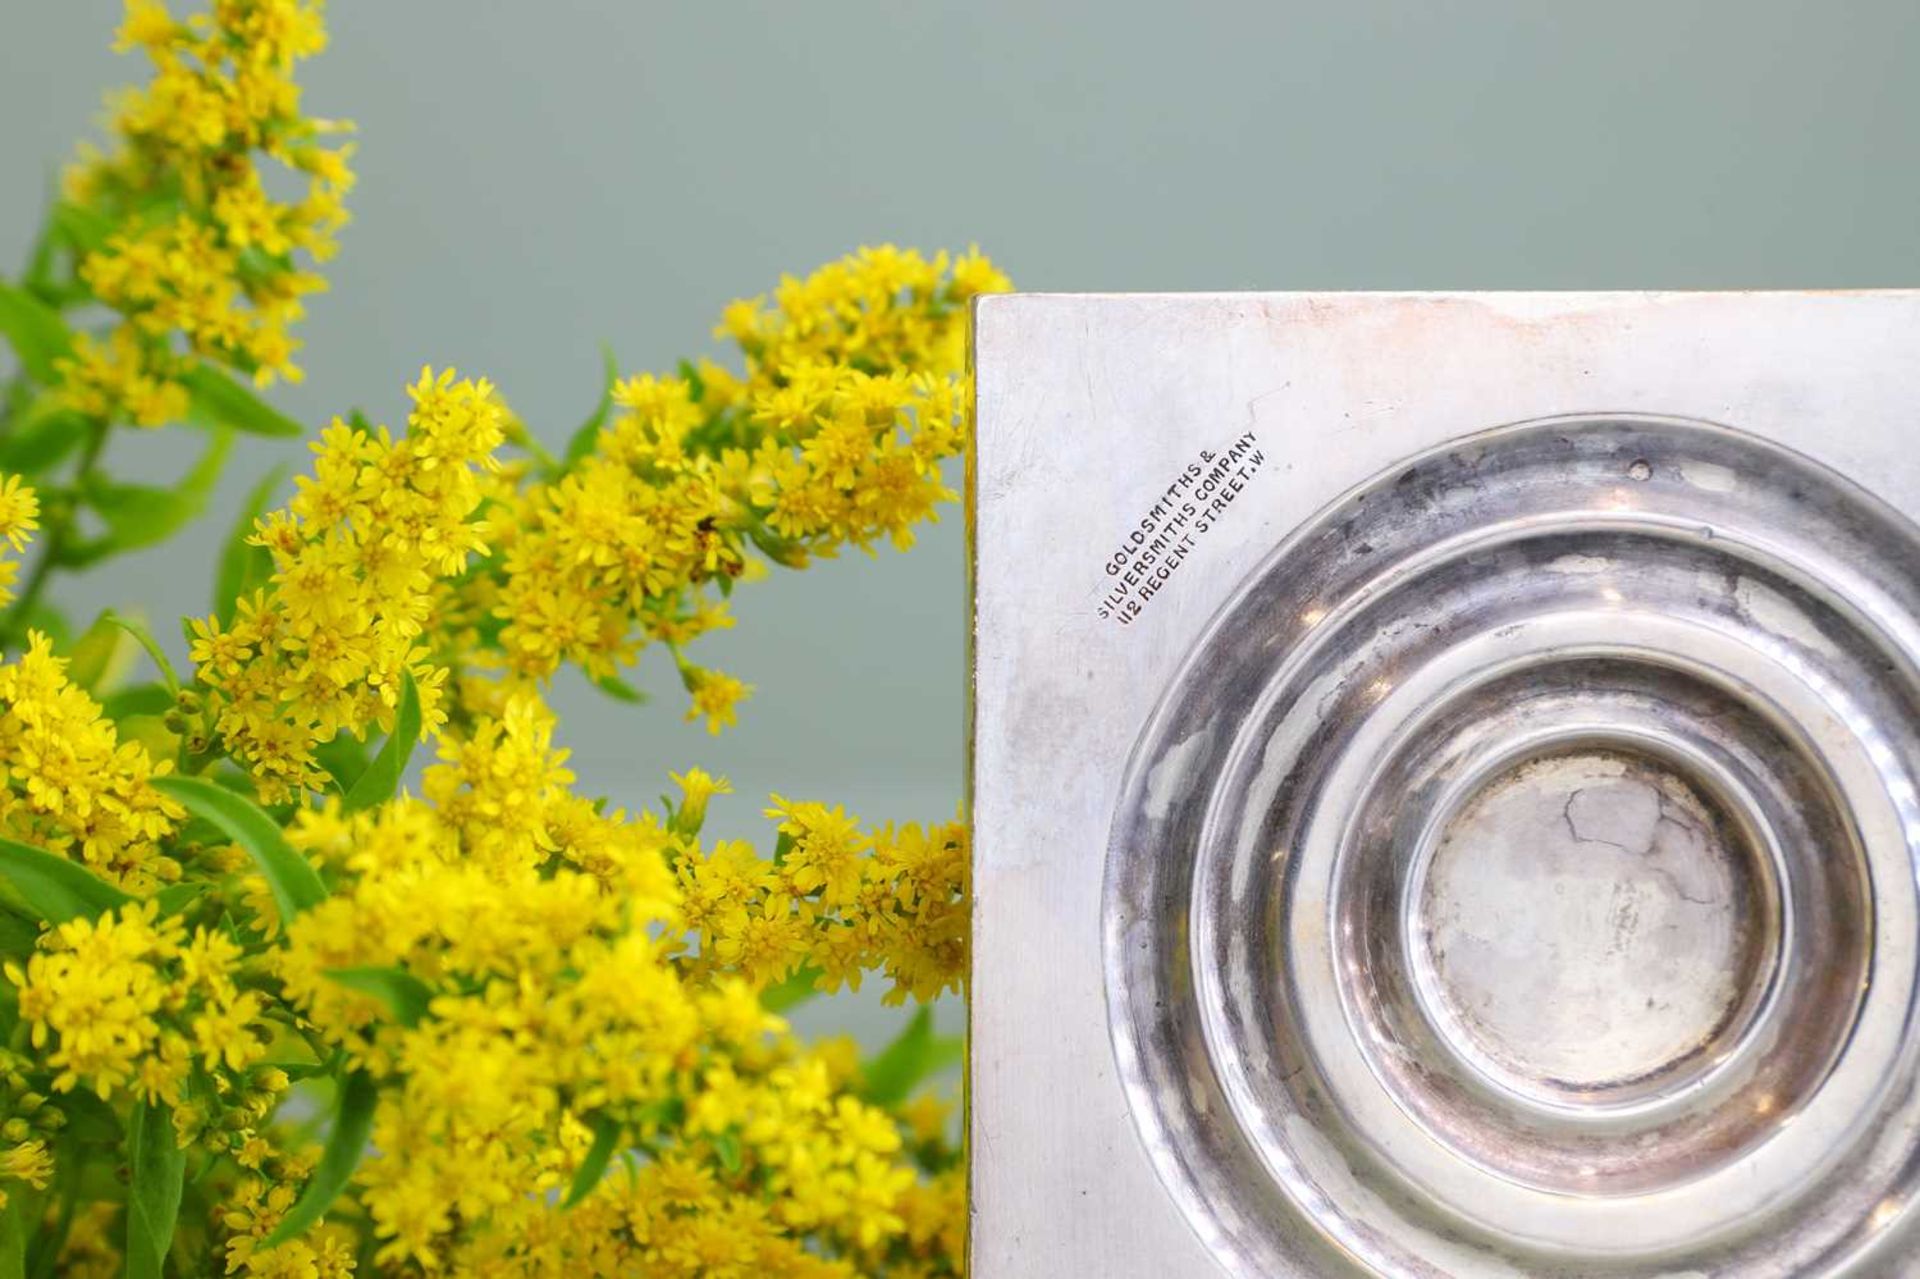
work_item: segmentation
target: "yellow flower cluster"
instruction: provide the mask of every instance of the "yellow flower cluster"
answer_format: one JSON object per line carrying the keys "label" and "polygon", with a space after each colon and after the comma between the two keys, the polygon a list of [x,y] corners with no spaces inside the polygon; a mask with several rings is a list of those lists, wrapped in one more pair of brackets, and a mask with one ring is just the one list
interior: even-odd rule
{"label": "yellow flower cluster", "polygon": [[[965,965],[966,840],[960,825],[867,829],[838,809],[774,798],[779,840],[768,859],[741,844],[700,845],[706,806],[727,783],[690,769],[665,817],[609,811],[577,795],[548,711],[524,674],[493,685],[448,722],[442,654],[460,590],[510,558],[487,549],[509,479],[493,467],[506,424],[489,384],[424,372],[404,437],[335,422],[287,508],[257,520],[252,540],[272,558],[271,585],[192,629],[197,684],[177,701],[184,759],[239,763],[269,802],[302,801],[325,780],[315,751],[338,734],[394,726],[403,679],[411,675],[439,755],[413,798],[358,812],[296,802],[287,836],[333,891],[290,922],[238,849],[183,839],[183,811],[149,784],[158,767],[69,682],[44,638],[0,676],[0,762],[11,768],[6,829],[73,856],[140,894],[192,872],[194,892],[178,915],[152,901],[59,928],[8,974],[57,1092],[75,1087],[172,1106],[180,1138],[259,1175],[234,1181],[213,1231],[236,1273],[341,1274],[351,1258],[324,1233],[264,1246],[306,1174],[302,1162],[276,1152],[268,1116],[288,1080],[260,1060],[268,1045],[367,1072],[379,1088],[372,1147],[353,1184],[378,1267],[506,1274],[950,1275],[962,1204],[955,1154],[908,1119],[861,1099],[856,1061],[833,1048],[805,1049],[761,1006],[761,988],[794,975],[828,990],[884,969],[895,1000],[957,988]],[[624,1153],[581,1204],[558,1206],[601,1133]],[[698,671],[695,702],[713,715],[731,710],[726,676]],[[197,1071],[229,1082],[215,1096],[184,1085]]]}
{"label": "yellow flower cluster", "polygon": [[294,1204],[299,1186],[312,1171],[311,1159],[273,1155],[272,1176],[252,1175],[239,1178],[230,1191],[218,1223],[227,1235],[224,1273],[255,1279],[344,1279],[357,1271],[350,1233],[337,1226],[324,1226],[300,1238],[267,1247],[264,1242]]}
{"label": "yellow flower cluster", "polygon": [[0,539],[12,555],[0,550],[0,606],[13,599],[13,584],[18,574],[19,562],[15,557],[24,551],[30,534],[38,528],[39,502],[36,492],[16,475],[0,476]]}
{"label": "yellow flower cluster", "polygon": [[25,655],[0,669],[0,834],[62,852],[122,888],[141,893],[180,877],[180,863],[163,848],[163,841],[177,829],[183,811],[149,784],[152,778],[170,772],[172,761],[153,761],[141,743],[120,741],[116,726],[89,695],[66,679],[66,659],[54,656],[49,638],[34,632]]}
{"label": "yellow flower cluster", "polygon": [[[98,232],[79,263],[78,274],[95,299],[121,314],[121,321],[104,342],[82,334],[64,367],[66,395],[75,408],[98,418],[155,426],[184,416],[189,400],[181,379],[197,357],[238,368],[262,382],[299,376],[290,328],[303,314],[302,297],[325,286],[322,277],[297,265],[297,254],[324,261],[347,217],[342,200],[352,183],[347,148],[322,145],[337,126],[302,115],[292,70],[326,44],[319,0],[215,0],[209,13],[178,22],[158,0],[129,0],[119,47],[142,47],[155,66],[152,82],[113,103],[114,151],[85,155],[68,176],[67,196]],[[265,158],[304,181],[304,194],[289,202],[271,196],[259,163]]]}
{"label": "yellow flower cluster", "polygon": [[[865,831],[840,808],[775,798],[767,815],[780,821],[775,856],[764,859],[746,842],[721,842],[683,858],[679,867],[687,928],[701,938],[700,964],[736,969],[758,983],[778,983],[798,970],[817,969],[817,989],[859,988],[864,971],[880,968],[893,981],[886,1002],[930,999],[947,990],[959,991],[967,968],[968,840],[960,821],[932,827],[888,825]],[[690,800],[715,784],[697,770],[681,783]]]}
{"label": "yellow flower cluster", "polygon": [[96,920],[78,918],[59,925],[24,966],[9,962],[4,972],[19,992],[19,1017],[30,1026],[33,1047],[45,1050],[56,1093],[85,1086],[104,1101],[123,1088],[149,1103],[164,1102],[183,1115],[184,1084],[193,1068],[238,1077],[262,1056],[268,1037],[256,1025],[263,1008],[259,994],[239,989],[233,979],[242,948],[224,933],[200,927],[189,937],[179,919],[161,915],[157,903],[132,904]]}
{"label": "yellow flower cluster", "polygon": [[231,622],[210,618],[192,623],[192,657],[208,690],[210,727],[231,754],[249,767],[265,799],[278,802],[327,782],[313,751],[344,731],[364,738],[372,727],[391,728],[404,674],[413,673],[428,730],[441,721],[445,669],[428,663],[425,640],[438,580],[462,572],[474,555],[485,552],[484,526],[474,519],[502,432],[501,411],[489,385],[426,370],[409,392],[414,402],[406,435],[399,440],[336,420],[315,446],[316,466],[288,507],[259,521],[252,541],[272,552],[272,586],[243,601]]}
{"label": "yellow flower cluster", "polygon": [[[160,0],[127,0],[120,47],[146,50],[154,78],[113,105],[113,150],[77,165],[18,286],[4,286],[24,384],[0,403],[12,475],[0,477],[0,604],[10,599],[26,537],[45,522],[45,550],[6,620],[11,660],[0,667],[0,1271],[85,1277],[136,1272],[318,1279],[359,1274],[744,1279],[953,1279],[963,1267],[964,1171],[945,1106],[917,1089],[952,1056],[923,1008],[893,1048],[865,1063],[850,1041],[801,1042],[777,1013],[809,992],[889,976],[893,1002],[958,989],[966,963],[967,841],[961,825],[866,827],[840,809],[772,797],[773,849],[702,841],[706,810],[727,782],[690,769],[659,813],[626,813],[579,795],[541,686],[569,663],[616,695],[633,696],[617,676],[650,644],[668,649],[689,697],[688,718],[725,727],[751,689],[685,656],[698,635],[729,624],[735,581],[912,535],[951,494],[941,475],[968,430],[963,351],[967,301],[1007,283],[984,258],[869,248],[725,312],[737,359],[610,381],[601,409],[555,459],[482,382],[423,371],[403,433],[335,419],[287,506],[252,522],[221,557],[232,606],[188,626],[195,679],[183,689],[159,646],[137,626],[96,624],[63,658],[64,619],[44,591],[50,572],[155,540],[198,509],[223,453],[168,490],[110,479],[100,466],[115,425],[205,418],[225,431],[285,432],[286,421],[222,373],[295,378],[293,325],[344,220],[348,150],[302,110],[292,71],[325,44],[320,0],[209,0],[203,15],[177,19]],[[125,681],[121,629],[142,641],[161,679]],[[406,786],[413,734],[435,741],[438,759]],[[67,326],[90,307],[108,322],[75,337]],[[389,736],[371,763],[356,743]]]}
{"label": "yellow flower cluster", "polygon": [[[286,993],[324,1037],[384,1082],[360,1195],[380,1240],[378,1263],[477,1274],[594,1274],[854,1276],[873,1273],[892,1252],[914,1248],[908,1227],[953,1204],[923,1196],[899,1126],[885,1111],[857,1099],[846,1071],[800,1049],[759,1003],[756,986],[712,965],[679,963],[681,916],[670,861],[688,836],[650,818],[600,812],[575,797],[545,709],[522,697],[463,740],[446,740],[422,784],[428,797],[342,818],[335,806],[302,811],[291,837],[344,888],[291,923],[281,967]],[[615,1172],[578,1208],[556,1207],[586,1153],[589,1123],[615,1126],[639,1163]],[[391,973],[417,1000],[406,1017],[389,1000],[334,976],[344,971]]]}
{"label": "yellow flower cluster", "polygon": [[786,279],[772,297],[734,303],[719,329],[740,347],[745,377],[708,361],[672,377],[642,375],[617,382],[610,395],[618,411],[588,451],[556,477],[522,486],[490,514],[501,553],[496,572],[477,576],[462,588],[476,638],[497,642],[505,667],[520,676],[544,677],[571,662],[596,679],[614,675],[652,641],[671,646],[693,704],[688,714],[718,731],[750,689],[737,679],[687,662],[679,646],[731,621],[722,598],[735,580],[757,568],[749,547],[784,566],[800,567],[849,543],[867,549],[882,537],[909,546],[913,528],[954,496],[941,479],[939,463],[959,450],[965,438],[964,348],[967,301],[977,293],[1007,288],[1005,278],[977,253],[929,258],[889,246],[860,251],[803,279]]}
{"label": "yellow flower cluster", "polygon": [[0,1151],[0,1207],[8,1201],[4,1183],[11,1182],[27,1185],[35,1189],[44,1189],[51,1178],[54,1168],[53,1160],[44,1140],[30,1140],[11,1144]]}
{"label": "yellow flower cluster", "polygon": [[842,542],[866,547],[881,536],[909,546],[914,524],[931,517],[934,505],[953,496],[941,483],[936,464],[963,444],[966,304],[974,295],[1008,289],[1008,280],[978,252],[927,259],[915,251],[883,246],[861,250],[802,279],[785,278],[771,299],[742,300],[727,308],[717,333],[738,343],[748,372],[741,396],[750,428],[736,449],[722,451],[731,482],[777,537],[799,544],[799,551],[830,554]]}
{"label": "yellow flower cluster", "polygon": [[641,1274],[669,1279],[846,1279],[868,1276],[915,1279],[957,1275],[964,1224],[964,1174],[952,1165],[925,1176],[903,1154],[902,1126],[846,1092],[856,1081],[827,1051],[797,1052],[788,1038],[776,1036],[694,1076],[687,1128],[693,1136],[655,1147],[626,1175],[611,1175],[580,1205],[560,1214],[523,1204],[511,1234],[521,1249],[510,1266],[471,1250],[459,1259],[467,1273],[562,1277]]}
{"label": "yellow flower cluster", "polygon": [[[886,535],[905,546],[913,526],[949,498],[938,464],[961,446],[966,426],[961,354],[966,299],[1004,282],[984,259],[869,249],[780,288],[777,305],[743,302],[728,312],[749,369],[744,382],[711,363],[678,378],[632,377],[612,389],[621,411],[590,451],[551,480],[499,469],[492,456],[509,424],[489,385],[422,376],[410,433],[397,444],[336,422],[318,447],[320,462],[289,512],[262,521],[257,541],[273,549],[278,570],[271,595],[243,603],[238,620],[195,622],[194,659],[219,702],[216,728],[273,800],[326,783],[312,750],[346,727],[386,726],[403,666],[434,694],[449,675],[469,719],[497,709],[499,698],[572,662],[596,680],[616,676],[649,641],[669,646],[691,699],[687,718],[705,720],[711,732],[733,722],[749,685],[686,659],[683,644],[731,621],[723,598],[735,580],[761,567],[749,548],[790,566]],[[504,667],[506,687],[468,676]],[[428,527],[411,537],[409,518]]]}

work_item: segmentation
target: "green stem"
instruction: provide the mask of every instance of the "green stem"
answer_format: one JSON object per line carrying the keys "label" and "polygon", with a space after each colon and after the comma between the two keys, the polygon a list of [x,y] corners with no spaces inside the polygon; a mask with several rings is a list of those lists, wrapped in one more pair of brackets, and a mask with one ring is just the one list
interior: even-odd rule
{"label": "green stem", "polygon": [[12,437],[18,421],[26,416],[25,409],[29,402],[28,383],[24,369],[18,369],[5,383],[4,390],[0,392],[0,443]]}
{"label": "green stem", "polygon": [[315,1056],[317,1062],[324,1064],[343,1059],[343,1050],[327,1043],[284,1007],[271,1005],[263,1011],[263,1015],[271,1019],[281,1021],[301,1037]]}
{"label": "green stem", "polygon": [[77,1151],[65,1152],[55,1175],[55,1189],[59,1196],[59,1212],[53,1232],[39,1235],[33,1243],[29,1279],[50,1279],[70,1234],[78,1199],[78,1172],[70,1162],[77,1157]]}
{"label": "green stem", "polygon": [[26,1259],[29,1230],[27,1223],[29,1205],[26,1195],[16,1192],[0,1210],[0,1279],[26,1279]]}
{"label": "green stem", "polygon": [[[48,283],[57,245],[58,225],[57,200],[44,214],[20,276],[20,283],[23,288],[37,292]],[[24,370],[17,370],[7,382],[4,395],[0,400],[0,441],[8,438],[14,429],[17,410],[26,382]],[[57,192],[58,186],[56,176],[51,183]]]}
{"label": "green stem", "polygon": [[557,475],[562,468],[562,462],[521,422],[516,419],[509,422],[505,433],[507,441],[525,450],[547,473]]}

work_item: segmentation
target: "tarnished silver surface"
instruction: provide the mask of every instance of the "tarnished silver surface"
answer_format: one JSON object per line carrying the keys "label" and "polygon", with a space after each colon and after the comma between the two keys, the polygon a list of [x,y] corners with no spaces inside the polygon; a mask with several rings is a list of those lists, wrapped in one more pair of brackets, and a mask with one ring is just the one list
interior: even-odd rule
{"label": "tarnished silver surface", "polygon": [[1882,1138],[1913,1129],[1915,860],[1920,833],[1920,529],[1832,473],[1745,435],[1692,422],[1612,416],[1549,420],[1472,436],[1410,460],[1323,511],[1254,573],[1192,654],[1139,743],[1112,838],[1106,936],[1116,1045],[1137,1109],[1187,1210],[1247,1274],[1273,1272],[1276,1233],[1317,1230],[1375,1273],[1651,1274],[1677,1270],[1779,1277],[1832,1274],[1879,1238],[1912,1189],[1911,1150]]}
{"label": "tarnished silver surface", "polygon": [[[1920,1273],[1920,559],[1920,489],[1899,397],[1920,392],[1888,327],[1920,340],[1920,308],[1911,294],[1517,298],[1007,299],[980,321],[980,438],[976,467],[974,1265],[984,1279],[1042,1274],[1737,1279]],[[1222,469],[1239,485],[1193,521],[1168,514]]]}

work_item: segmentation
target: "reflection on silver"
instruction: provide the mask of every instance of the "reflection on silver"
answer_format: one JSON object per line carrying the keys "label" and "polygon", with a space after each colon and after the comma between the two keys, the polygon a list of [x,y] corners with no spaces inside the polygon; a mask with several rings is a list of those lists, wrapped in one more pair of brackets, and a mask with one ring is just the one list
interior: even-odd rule
{"label": "reflection on silver", "polygon": [[1920,529],[1807,458],[1730,429],[1673,419],[1611,416],[1546,420],[1503,428],[1421,454],[1345,496],[1301,528],[1251,575],[1206,632],[1142,733],[1123,787],[1108,854],[1104,942],[1113,1037],[1132,1112],[1163,1178],[1214,1255],[1237,1275],[1299,1275],[1303,1251],[1326,1259],[1314,1272],[1391,1276],[1828,1276],[1864,1272],[1871,1247],[1911,1212],[1920,1121],[1920,1022],[1915,1021],[1916,853],[1920,851]]}

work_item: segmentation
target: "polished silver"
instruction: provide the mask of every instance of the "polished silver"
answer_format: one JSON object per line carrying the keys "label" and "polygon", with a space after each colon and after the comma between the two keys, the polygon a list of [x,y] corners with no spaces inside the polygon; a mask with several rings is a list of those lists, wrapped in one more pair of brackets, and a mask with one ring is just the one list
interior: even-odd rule
{"label": "polished silver", "polygon": [[1196,648],[1142,737],[1113,828],[1105,936],[1117,1052],[1150,1142],[1182,1152],[1163,1171],[1243,1272],[1271,1273],[1286,1226],[1315,1228],[1375,1274],[1411,1275],[1448,1260],[1523,1274],[1687,1271],[1793,1276],[1833,1272],[1884,1232],[1882,1205],[1906,1200],[1912,1151],[1882,1139],[1914,1125],[1914,846],[1920,827],[1920,529],[1829,471],[1733,430],[1674,419],[1605,416],[1552,419],[1463,438],[1411,459],[1321,512],[1246,581]]}
{"label": "polished silver", "polygon": [[972,1085],[975,1274],[1739,1278],[1920,1273],[1920,527],[1910,419],[1920,402],[1920,302],[1906,292],[1853,295],[1457,295],[999,299],[978,319],[979,443],[974,467],[976,940]]}

